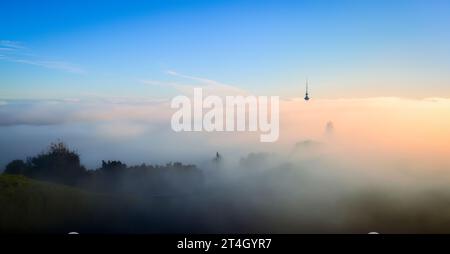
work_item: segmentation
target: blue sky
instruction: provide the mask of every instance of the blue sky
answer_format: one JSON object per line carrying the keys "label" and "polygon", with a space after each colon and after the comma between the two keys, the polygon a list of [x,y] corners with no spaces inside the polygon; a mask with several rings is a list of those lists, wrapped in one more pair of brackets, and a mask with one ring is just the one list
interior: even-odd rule
{"label": "blue sky", "polygon": [[391,96],[408,97],[450,97],[450,33],[448,27],[450,23],[450,1],[382,1],[183,1],[7,1],[0,5],[0,99],[38,99],[100,97],[124,97],[167,98],[178,92],[166,83],[193,83],[185,78],[168,74],[172,71],[186,75],[210,79],[255,93],[286,96],[302,96],[304,80],[309,76],[314,96],[324,98]]}

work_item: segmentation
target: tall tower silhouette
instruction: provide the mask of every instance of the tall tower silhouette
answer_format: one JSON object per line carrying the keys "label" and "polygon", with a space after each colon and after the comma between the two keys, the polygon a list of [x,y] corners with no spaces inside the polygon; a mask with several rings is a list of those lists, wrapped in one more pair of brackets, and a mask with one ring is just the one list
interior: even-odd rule
{"label": "tall tower silhouette", "polygon": [[308,79],[306,79],[306,90],[305,99],[304,97],[305,101],[307,101],[311,98],[309,98],[308,89]]}

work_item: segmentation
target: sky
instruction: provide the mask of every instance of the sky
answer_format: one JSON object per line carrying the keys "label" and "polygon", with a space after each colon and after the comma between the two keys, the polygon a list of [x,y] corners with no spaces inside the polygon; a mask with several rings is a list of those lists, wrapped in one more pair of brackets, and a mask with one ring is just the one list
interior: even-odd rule
{"label": "sky", "polygon": [[[252,152],[260,152],[288,154],[299,145],[312,142],[333,142],[338,154],[364,151],[365,155],[382,154],[397,160],[449,165],[450,116],[450,2],[434,0],[322,1],[175,1],[17,1],[2,2],[0,10],[0,133],[0,169],[13,159],[23,159],[41,152],[51,142],[61,140],[80,153],[83,163],[89,168],[96,168],[101,160],[121,160],[127,164],[160,163],[176,160],[196,164],[220,151],[226,157],[238,159]],[[202,87],[206,93],[217,95],[240,94],[280,96],[280,138],[278,142],[263,144],[259,142],[259,134],[244,133],[174,133],[170,127],[170,99],[178,95],[190,95],[194,87]],[[303,100],[306,78],[309,82],[311,100],[307,104]],[[334,137],[330,140],[325,130],[329,123],[334,127]]]}
{"label": "sky", "polygon": [[195,84],[196,80],[186,78],[175,73],[217,81],[257,94],[299,97],[304,93],[305,79],[309,77],[313,98],[360,98],[390,96],[413,98],[446,97],[450,96],[450,33],[447,28],[450,21],[450,2],[433,0],[357,1],[175,1],[24,1],[4,1],[0,13],[0,47],[0,99],[68,99],[101,98],[170,98],[178,93],[173,84]]}

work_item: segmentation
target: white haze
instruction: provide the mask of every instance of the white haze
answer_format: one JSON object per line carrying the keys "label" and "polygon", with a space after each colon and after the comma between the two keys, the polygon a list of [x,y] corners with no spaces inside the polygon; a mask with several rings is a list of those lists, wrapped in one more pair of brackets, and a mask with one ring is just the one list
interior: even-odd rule
{"label": "white haze", "polygon": [[[300,100],[284,101],[281,106],[280,142],[270,144],[259,142],[259,133],[173,133],[169,127],[171,114],[167,102],[116,103],[108,102],[18,102],[10,101],[0,106],[0,136],[1,166],[13,159],[22,159],[42,151],[50,142],[60,139],[79,152],[83,163],[89,168],[99,167],[101,160],[120,160],[130,165],[143,163],[163,163],[173,161],[197,164],[205,175],[205,184],[199,193],[192,194],[175,203],[173,207],[182,207],[182,211],[172,218],[169,212],[166,220],[177,218],[177,228],[173,231],[278,233],[311,232],[348,232],[363,233],[371,231],[386,232],[450,232],[450,119],[450,99],[415,100],[395,98],[363,99],[320,100],[307,104]],[[211,162],[217,151],[224,158],[218,165]]]}

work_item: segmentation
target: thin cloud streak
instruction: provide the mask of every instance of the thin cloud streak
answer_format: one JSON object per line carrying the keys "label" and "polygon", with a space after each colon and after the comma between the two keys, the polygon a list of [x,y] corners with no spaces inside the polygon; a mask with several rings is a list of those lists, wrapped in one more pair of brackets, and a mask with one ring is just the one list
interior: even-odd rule
{"label": "thin cloud streak", "polygon": [[172,70],[168,70],[167,72],[166,70],[166,74],[173,76],[191,80],[200,82],[201,83],[207,85],[226,85],[217,81],[200,77],[198,77],[187,75],[181,74],[177,72]]}
{"label": "thin cloud streak", "polygon": [[22,43],[16,41],[6,40],[0,40],[0,47],[1,47],[6,50],[13,50],[24,49],[27,48],[23,46]]}
{"label": "thin cloud streak", "polygon": [[21,63],[31,65],[42,67],[49,69],[61,70],[66,72],[82,74],[86,72],[82,69],[67,62],[57,61],[39,61],[20,59],[10,59],[11,62]]}
{"label": "thin cloud streak", "polygon": [[173,88],[182,94],[187,95],[192,95],[193,89],[197,87],[201,87],[205,96],[212,95],[218,96],[235,95],[247,95],[248,92],[238,87],[231,85],[226,84],[218,81],[206,78],[188,75],[182,74],[178,72],[171,70],[167,70],[165,73],[170,76],[171,76],[185,80],[193,81],[196,83],[192,84],[183,83],[152,80],[147,80],[143,79],[139,80],[140,83],[148,85],[163,85],[168,86]]}
{"label": "thin cloud streak", "polygon": [[0,40],[0,51],[4,54],[0,54],[0,60],[10,62],[23,64],[36,66],[48,69],[58,70],[71,73],[82,74],[86,73],[86,71],[80,67],[68,62],[63,61],[59,61],[38,59],[34,56],[34,57],[23,50],[28,49],[22,43],[14,41],[6,40]]}

